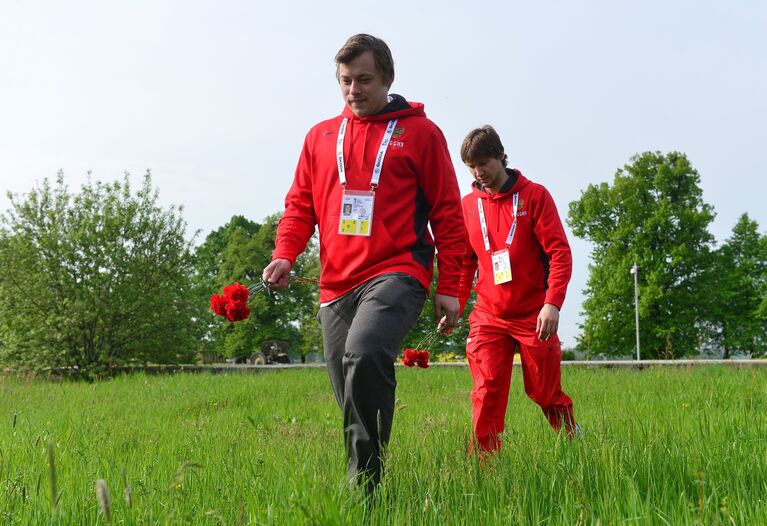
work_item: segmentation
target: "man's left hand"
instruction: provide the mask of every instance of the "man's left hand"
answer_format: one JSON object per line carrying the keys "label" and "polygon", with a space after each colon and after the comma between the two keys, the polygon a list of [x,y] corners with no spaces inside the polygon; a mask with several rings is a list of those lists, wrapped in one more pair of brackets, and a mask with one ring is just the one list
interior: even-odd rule
{"label": "man's left hand", "polygon": [[453,327],[457,324],[460,313],[460,306],[458,298],[441,294],[435,294],[434,302],[435,304],[435,321],[438,321],[438,331],[443,334],[449,334]]}
{"label": "man's left hand", "polygon": [[551,304],[545,304],[537,317],[536,330],[539,340],[545,341],[556,335],[558,329],[559,317],[559,311],[557,307]]}

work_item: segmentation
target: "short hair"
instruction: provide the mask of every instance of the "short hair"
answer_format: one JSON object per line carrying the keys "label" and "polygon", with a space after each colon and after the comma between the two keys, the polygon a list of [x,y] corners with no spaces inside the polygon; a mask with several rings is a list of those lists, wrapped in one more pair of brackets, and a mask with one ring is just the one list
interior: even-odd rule
{"label": "short hair", "polygon": [[347,64],[351,62],[367,51],[371,51],[373,55],[377,71],[381,74],[385,81],[391,84],[394,79],[394,62],[389,47],[383,40],[368,34],[361,33],[351,36],[345,43],[337,53],[335,57],[336,69],[336,76],[338,79],[338,66],[341,64]]}
{"label": "short hair", "polygon": [[473,129],[465,138],[461,146],[461,159],[466,164],[473,162],[489,159],[500,159],[506,168],[508,161],[508,157],[505,153],[499,136],[495,129],[490,125],[486,125],[481,128]]}

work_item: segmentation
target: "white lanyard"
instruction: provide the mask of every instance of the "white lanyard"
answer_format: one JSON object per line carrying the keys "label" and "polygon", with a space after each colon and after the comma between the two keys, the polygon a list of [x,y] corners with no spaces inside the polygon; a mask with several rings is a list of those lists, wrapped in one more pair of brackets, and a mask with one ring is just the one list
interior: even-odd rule
{"label": "white lanyard", "polygon": [[[491,250],[490,243],[487,231],[487,225],[481,198],[478,198],[477,201],[481,228],[485,249],[486,251],[490,252]],[[513,194],[513,222],[506,240],[506,245],[511,246],[514,238],[517,225],[517,214],[519,193],[517,192]]]}
{"label": "white lanyard", "polygon": [[[384,158],[397,122],[397,118],[389,121],[387,128],[382,140],[376,159],[370,183],[371,188],[375,189],[378,185],[382,169]],[[340,126],[337,142],[336,153],[339,177],[342,186],[346,186],[346,182],[345,168],[343,156],[344,142],[348,118],[344,118]]]}

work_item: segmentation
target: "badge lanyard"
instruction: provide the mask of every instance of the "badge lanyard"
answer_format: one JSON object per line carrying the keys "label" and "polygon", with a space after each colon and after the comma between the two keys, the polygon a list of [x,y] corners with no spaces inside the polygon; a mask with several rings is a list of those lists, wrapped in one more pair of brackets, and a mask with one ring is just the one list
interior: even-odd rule
{"label": "badge lanyard", "polygon": [[493,266],[494,281],[496,285],[508,282],[512,280],[510,259],[508,249],[513,242],[517,225],[517,215],[519,192],[513,193],[513,221],[506,240],[504,249],[496,251],[492,251],[488,234],[487,224],[481,197],[477,201],[481,228],[485,250],[491,255]]}
{"label": "badge lanyard", "polygon": [[[377,156],[371,179],[371,188],[374,190],[378,185],[382,169],[384,158],[397,122],[397,118],[389,121],[388,125],[382,140]],[[345,136],[348,118],[344,118],[340,127],[337,141],[336,152],[338,171],[341,185],[345,187],[347,182],[346,180],[344,159],[343,154]]]}
{"label": "badge lanyard", "polygon": [[339,177],[342,188],[342,203],[338,234],[349,235],[370,236],[375,190],[378,187],[385,155],[397,122],[397,118],[389,121],[378,151],[370,182],[371,191],[346,190],[347,182],[343,154],[345,136],[348,118],[344,118],[340,125],[336,149],[336,154]]}

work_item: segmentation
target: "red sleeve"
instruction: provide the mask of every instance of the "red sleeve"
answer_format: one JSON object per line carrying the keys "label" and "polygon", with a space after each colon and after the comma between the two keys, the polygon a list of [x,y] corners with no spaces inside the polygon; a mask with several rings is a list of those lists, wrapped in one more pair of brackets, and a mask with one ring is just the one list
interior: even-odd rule
{"label": "red sleeve", "polygon": [[308,145],[309,137],[307,136],[296,170],[294,180],[285,200],[285,212],[279,223],[275,243],[275,249],[271,259],[283,258],[289,260],[293,264],[298,256],[304,251],[309,240],[313,234],[317,223],[312,195],[311,160],[310,149]]}
{"label": "red sleeve", "polygon": [[546,189],[542,187],[542,192],[539,210],[536,209],[535,234],[549,262],[548,288],[546,292],[545,303],[554,304],[560,311],[565,299],[567,286],[572,272],[572,256],[568,241],[555,204],[552,197]]}
{"label": "red sleeve", "polygon": [[459,294],[460,312],[463,313],[467,301],[471,293],[478,265],[478,259],[470,242],[470,240],[467,229],[465,232],[465,252],[462,259],[462,264],[459,288]]}
{"label": "red sleeve", "polygon": [[431,208],[429,219],[437,251],[438,279],[436,293],[457,297],[461,271],[461,263],[465,248],[465,232],[460,201],[460,192],[445,138],[437,126],[422,150],[423,164],[418,176],[420,185]]}

